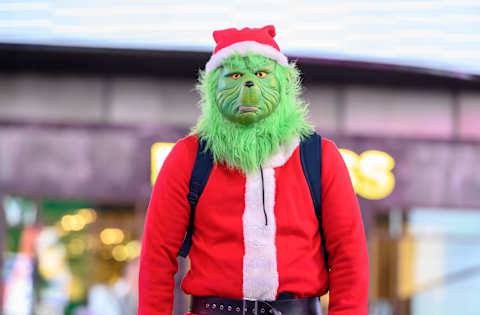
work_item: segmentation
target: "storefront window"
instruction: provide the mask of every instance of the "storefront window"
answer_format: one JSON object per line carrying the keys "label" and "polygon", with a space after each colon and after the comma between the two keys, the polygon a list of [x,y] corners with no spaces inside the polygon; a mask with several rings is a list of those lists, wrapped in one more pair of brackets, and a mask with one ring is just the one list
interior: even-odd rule
{"label": "storefront window", "polygon": [[44,315],[95,315],[100,314],[131,315],[136,314],[137,296],[138,256],[140,252],[139,234],[135,226],[135,214],[131,205],[94,205],[84,202],[63,201],[55,200],[32,201],[27,198],[8,196],[4,200],[7,229],[4,254],[4,281],[3,314],[8,315],[28,315],[33,314]]}
{"label": "storefront window", "polygon": [[415,293],[412,297],[411,310],[411,315],[432,314],[455,314],[470,315],[479,314],[480,308],[480,301],[477,296],[480,291],[480,212],[455,210],[427,209],[418,208],[411,211],[408,216],[408,232],[415,240],[414,251],[413,274]]}
{"label": "storefront window", "polygon": [[480,211],[453,209],[413,208],[408,211],[396,209],[378,214],[369,240],[370,250],[372,283],[370,314],[380,315],[419,315],[432,314],[441,315],[454,314],[471,315],[478,314],[480,307],[478,296],[480,289],[480,253],[478,249],[480,244]]}

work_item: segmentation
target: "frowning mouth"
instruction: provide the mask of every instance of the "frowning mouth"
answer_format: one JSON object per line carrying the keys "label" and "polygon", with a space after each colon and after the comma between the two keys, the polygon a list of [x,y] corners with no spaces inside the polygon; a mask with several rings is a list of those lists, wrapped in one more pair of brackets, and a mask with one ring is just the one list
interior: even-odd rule
{"label": "frowning mouth", "polygon": [[255,107],[241,106],[240,106],[239,105],[238,109],[240,112],[244,112],[255,111],[259,108]]}

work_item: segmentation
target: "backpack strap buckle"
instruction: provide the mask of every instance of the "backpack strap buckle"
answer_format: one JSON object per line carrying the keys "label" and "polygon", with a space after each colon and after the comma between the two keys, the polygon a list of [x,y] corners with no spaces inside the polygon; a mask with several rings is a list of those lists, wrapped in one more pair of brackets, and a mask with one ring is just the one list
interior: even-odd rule
{"label": "backpack strap buckle", "polygon": [[198,201],[199,197],[199,196],[196,192],[192,191],[191,191],[187,194],[187,198],[191,206],[192,205],[196,205]]}

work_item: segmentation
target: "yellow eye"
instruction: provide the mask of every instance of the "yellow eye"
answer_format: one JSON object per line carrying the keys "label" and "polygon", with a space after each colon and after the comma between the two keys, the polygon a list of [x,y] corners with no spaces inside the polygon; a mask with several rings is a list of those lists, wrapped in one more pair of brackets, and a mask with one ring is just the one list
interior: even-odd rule
{"label": "yellow eye", "polygon": [[265,78],[267,75],[267,73],[263,71],[260,71],[255,73],[258,78]]}
{"label": "yellow eye", "polygon": [[242,75],[239,73],[234,73],[230,75],[231,78],[235,80],[239,79]]}

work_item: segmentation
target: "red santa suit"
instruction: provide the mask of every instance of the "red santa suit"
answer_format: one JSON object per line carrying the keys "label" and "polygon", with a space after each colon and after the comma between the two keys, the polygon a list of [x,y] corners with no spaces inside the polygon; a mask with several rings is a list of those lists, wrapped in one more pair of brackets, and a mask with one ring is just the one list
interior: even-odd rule
{"label": "red santa suit", "polygon": [[[322,209],[324,230],[331,271],[327,272],[322,254],[319,228],[310,193],[302,168],[299,151],[299,141],[295,140],[281,149],[262,165],[262,169],[248,175],[220,164],[215,164],[197,206],[194,225],[193,245],[190,251],[191,268],[183,279],[182,288],[187,294],[253,300],[275,300],[279,292],[291,292],[298,298],[324,295],[330,289],[329,315],[367,315],[368,275],[368,261],[365,235],[357,200],[344,162],[334,143],[326,139],[322,139]],[[189,221],[190,209],[187,197],[190,177],[196,155],[198,140],[197,136],[188,136],[177,143],[165,161],[154,187],[146,219],[142,247],[139,286],[139,315],[171,315],[173,305],[174,275],[177,271],[177,254],[184,238]]]}

